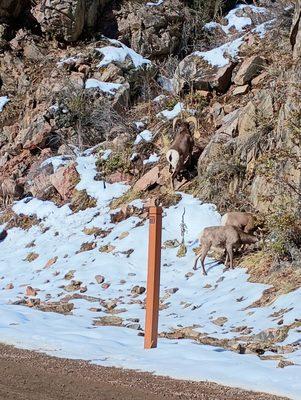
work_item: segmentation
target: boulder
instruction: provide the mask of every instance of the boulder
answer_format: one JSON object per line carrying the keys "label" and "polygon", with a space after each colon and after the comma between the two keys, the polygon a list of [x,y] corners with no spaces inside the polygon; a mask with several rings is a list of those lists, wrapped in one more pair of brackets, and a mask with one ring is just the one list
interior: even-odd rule
{"label": "boulder", "polygon": [[260,74],[266,64],[266,60],[263,57],[255,55],[244,60],[239,69],[234,79],[234,83],[237,85],[244,85],[249,82],[258,75]]}
{"label": "boulder", "polygon": [[47,142],[47,139],[51,136],[52,129],[51,125],[45,120],[43,116],[39,115],[30,125],[28,128],[21,131],[18,136],[18,141],[22,143],[24,149],[33,150],[37,148],[44,148]]}
{"label": "boulder", "polygon": [[74,190],[79,180],[79,175],[76,169],[75,163],[71,163],[71,164],[65,167],[59,168],[50,178],[51,183],[55,188],[61,196],[64,201],[71,199]]}
{"label": "boulder", "polygon": [[198,52],[195,52],[183,59],[179,64],[175,72],[173,82],[174,91],[177,93],[185,92],[192,89],[195,90],[210,91],[214,89],[218,92],[225,93],[231,85],[232,73],[236,65],[235,63],[230,63],[220,69],[207,63]]}
{"label": "boulder", "polygon": [[148,189],[152,186],[156,184],[160,176],[160,171],[158,166],[155,166],[137,181],[134,186],[133,190],[136,191],[144,191]]}
{"label": "boulder", "polygon": [[59,39],[69,42],[73,42],[77,40],[85,29],[92,31],[95,29],[99,21],[99,15],[108,0],[46,0],[42,2],[38,2],[37,6],[33,10],[33,15],[37,20],[41,27],[42,31],[54,36]]}
{"label": "boulder", "polygon": [[182,2],[179,0],[166,0],[159,6],[154,7],[138,2],[123,2],[120,11],[116,13],[116,17],[118,26],[119,38],[123,43],[129,43],[131,48],[144,56],[153,58],[156,57],[168,56],[177,51],[181,41],[182,30],[185,19]]}

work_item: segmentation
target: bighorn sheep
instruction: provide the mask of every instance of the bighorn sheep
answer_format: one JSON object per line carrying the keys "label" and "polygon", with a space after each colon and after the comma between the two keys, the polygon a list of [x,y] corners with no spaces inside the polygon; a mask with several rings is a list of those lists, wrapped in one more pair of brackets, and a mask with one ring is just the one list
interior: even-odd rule
{"label": "bighorn sheep", "polygon": [[201,250],[195,259],[193,270],[197,270],[197,262],[200,257],[204,276],[207,275],[204,262],[208,252],[212,246],[217,247],[221,247],[225,249],[227,253],[225,264],[227,268],[228,259],[230,259],[230,266],[233,270],[233,250],[239,247],[244,244],[252,244],[258,241],[258,237],[246,233],[236,227],[232,226],[218,226],[214,227],[208,227],[204,229],[200,237]]}
{"label": "bighorn sheep", "polygon": [[1,190],[3,201],[3,205],[6,207],[12,202],[14,198],[20,198],[24,193],[24,187],[16,182],[15,180],[10,178],[5,178],[1,184]]}
{"label": "bighorn sheep", "polygon": [[225,214],[224,214],[221,221],[221,225],[224,226],[233,226],[238,228],[242,230],[246,233],[250,233],[254,231],[256,227],[255,220],[255,219],[252,214],[245,212],[229,212]]}
{"label": "bighorn sheep", "polygon": [[194,145],[194,141],[192,131],[191,133],[190,123],[193,123],[196,131],[197,127],[197,121],[195,117],[190,117],[184,121],[179,118],[176,118],[173,123],[173,130],[175,133],[175,138],[166,154],[167,160],[170,166],[169,171],[171,174],[171,185],[174,190],[174,179],[182,173],[186,166],[188,166],[191,160],[191,156],[193,149]]}

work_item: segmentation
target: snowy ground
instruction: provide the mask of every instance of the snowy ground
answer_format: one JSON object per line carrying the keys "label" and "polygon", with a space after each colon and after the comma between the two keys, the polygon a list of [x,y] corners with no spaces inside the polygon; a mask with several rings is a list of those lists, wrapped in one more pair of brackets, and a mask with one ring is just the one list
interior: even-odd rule
{"label": "snowy ground", "polygon": [[[146,262],[148,227],[146,223],[141,225],[139,217],[131,217],[117,224],[111,224],[108,205],[111,199],[120,196],[128,190],[127,186],[120,184],[108,185],[104,190],[102,182],[94,181],[95,169],[95,157],[88,152],[77,158],[78,168],[81,178],[78,189],[86,189],[88,193],[97,199],[97,207],[73,214],[67,205],[59,208],[50,202],[43,202],[33,198],[30,202],[20,201],[14,205],[15,212],[31,215],[35,214],[43,221],[27,232],[15,227],[0,245],[0,274],[1,278],[0,307],[1,342],[40,351],[61,357],[82,358],[97,364],[131,368],[184,379],[209,380],[228,385],[289,396],[296,399],[301,399],[300,365],[301,361],[301,350],[284,356],[288,359],[294,361],[296,365],[280,369],[275,361],[263,361],[254,355],[242,355],[219,348],[201,345],[188,340],[180,341],[161,339],[157,350],[143,351],[143,338],[137,335],[138,331],[124,327],[93,326],[93,321],[110,314],[103,303],[115,301],[114,315],[121,317],[124,325],[137,323],[144,327],[144,311],[143,306],[144,294],[133,296],[131,290],[135,285],[146,286]],[[277,326],[278,319],[271,315],[277,311],[284,310],[282,317],[286,326],[301,315],[300,295],[301,289],[281,297],[269,307],[246,309],[260,297],[267,286],[248,282],[248,276],[243,268],[223,273],[223,266],[215,266],[208,260],[208,277],[202,276],[200,271],[189,277],[184,275],[191,272],[198,233],[206,226],[219,224],[221,218],[212,205],[202,204],[191,196],[184,194],[181,202],[177,205],[164,210],[163,227],[163,241],[176,239],[180,240],[180,225],[182,213],[185,207],[185,222],[188,228],[186,239],[188,250],[184,258],[177,258],[178,248],[165,248],[162,255],[161,299],[165,307],[160,313],[160,331],[167,332],[174,328],[198,325],[197,330],[216,338],[230,338],[239,337],[240,333],[235,331],[236,327],[247,326],[253,334]],[[64,285],[71,283],[63,277],[70,271],[74,271],[72,279],[80,281],[87,289],[86,295],[96,297],[96,303],[84,299],[70,300],[76,305],[72,316],[45,313],[22,306],[8,305],[9,302],[24,298],[26,285],[39,289],[37,297],[44,301],[57,301],[69,294],[64,289]],[[104,239],[97,239],[84,233],[84,228],[96,227],[111,231]],[[96,242],[96,246],[93,250],[77,253],[83,242]],[[300,341],[300,332],[294,331],[286,339],[286,344]],[[110,287],[104,288],[94,280],[97,274],[103,275]],[[109,253],[101,253],[99,247],[110,245],[116,247]],[[25,259],[32,251],[39,256],[31,263]],[[218,326],[214,322],[219,316],[227,319],[223,326]],[[56,256],[56,262],[45,269],[46,263]],[[140,200],[134,202],[135,207],[142,207]],[[10,290],[4,290],[11,283],[15,287]],[[134,250],[127,257],[129,249]],[[59,161],[55,158],[56,167]]]}
{"label": "snowy ground", "polygon": [[[73,214],[68,205],[59,208],[52,203],[37,200],[21,201],[14,205],[14,211],[19,214],[36,215],[42,222],[27,231],[15,228],[10,230],[7,238],[0,245],[0,329],[2,342],[60,357],[81,358],[100,365],[132,368],[185,379],[208,380],[232,386],[284,395],[294,399],[301,399],[301,337],[300,328],[292,329],[281,345],[296,344],[296,351],[282,356],[296,365],[277,369],[278,361],[262,360],[255,355],[240,355],[220,347],[200,345],[190,340],[174,340],[160,339],[158,349],[149,351],[143,350],[143,338],[137,335],[139,331],[125,326],[134,324],[144,326],[144,294],[134,296],[131,291],[135,285],[146,287],[146,265],[148,226],[135,216],[116,224],[111,223],[109,204],[112,199],[120,197],[130,188],[118,183],[103,187],[103,183],[95,180],[95,158],[89,151],[77,157],[77,168],[82,178],[76,189],[84,189],[97,200],[97,207]],[[267,285],[250,283],[245,269],[241,268],[223,273],[223,265],[217,266],[207,259],[208,276],[202,276],[200,270],[192,275],[192,268],[197,236],[205,226],[219,225],[220,217],[212,205],[202,204],[191,196],[184,194],[179,204],[164,210],[163,227],[163,241],[181,239],[180,228],[181,217],[185,208],[185,222],[188,228],[185,239],[188,249],[186,257],[177,258],[178,248],[164,248],[162,254],[160,332],[168,332],[177,328],[193,326],[195,330],[217,339],[240,339],[242,326],[253,336],[270,328],[279,328],[278,321],[283,320],[282,326],[289,325],[301,318],[300,289],[279,298],[269,307],[249,308],[261,296]],[[87,286],[87,291],[82,295],[96,298],[94,302],[84,298],[69,300],[76,305],[71,316],[47,313],[9,303],[24,298],[27,285],[39,290],[37,296],[42,301],[61,301],[66,295],[79,294],[79,290],[68,292],[64,288],[71,282],[64,277],[72,271],[72,280],[81,281],[81,287]],[[150,62],[117,41],[111,41],[111,45],[97,50],[103,55],[101,66],[113,60],[131,59],[135,68]],[[222,66],[228,63],[228,55],[235,57],[246,36],[242,36],[233,41],[199,55],[213,65]],[[233,27],[241,33],[250,25],[250,18],[237,16],[234,10],[226,19],[228,23],[223,30],[229,32]],[[123,327],[94,326],[93,322],[101,317],[112,315],[121,318]],[[157,115],[161,118],[172,119],[182,112],[183,104],[178,103],[171,111],[165,110]],[[86,234],[88,228],[100,228],[111,232],[103,239]],[[89,80],[88,85],[99,87],[113,93],[117,88],[109,83]],[[270,24],[266,21],[253,30],[262,36]],[[95,248],[79,253],[82,243],[95,242]],[[148,141],[151,136],[146,129],[136,138]],[[105,286],[96,283],[95,275],[103,275]],[[58,156],[50,160],[57,170],[61,162]],[[8,99],[3,96],[0,100],[0,111]],[[105,246],[112,248],[108,253],[98,251]],[[31,252],[36,255],[34,261],[27,261]],[[106,305],[113,302],[116,306],[110,311]],[[143,207],[140,200],[133,202],[136,207]],[[224,319],[222,325],[215,324],[217,319]],[[59,63],[74,62],[73,57]],[[162,0],[148,5],[161,5]]]}

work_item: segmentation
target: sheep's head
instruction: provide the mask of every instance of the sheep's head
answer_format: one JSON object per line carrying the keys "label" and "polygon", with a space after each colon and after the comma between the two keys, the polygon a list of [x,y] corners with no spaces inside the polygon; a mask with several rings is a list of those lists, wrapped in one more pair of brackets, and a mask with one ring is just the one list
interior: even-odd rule
{"label": "sheep's head", "polygon": [[196,138],[200,138],[200,135],[198,127],[198,122],[196,118],[194,117],[190,117],[184,120],[180,118],[175,118],[173,122],[173,131],[176,133],[184,132],[188,132],[193,136]]}

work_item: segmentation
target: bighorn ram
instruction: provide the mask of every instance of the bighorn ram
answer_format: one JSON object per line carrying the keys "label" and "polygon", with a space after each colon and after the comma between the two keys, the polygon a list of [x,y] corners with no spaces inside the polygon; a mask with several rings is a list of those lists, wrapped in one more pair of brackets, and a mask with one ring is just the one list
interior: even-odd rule
{"label": "bighorn ram", "polygon": [[6,207],[12,202],[14,198],[20,198],[24,193],[24,187],[16,182],[16,181],[10,178],[5,178],[1,184],[1,190],[3,201],[3,205]]}
{"label": "bighorn ram", "polygon": [[255,219],[252,214],[245,212],[229,212],[225,214],[224,214],[221,221],[221,225],[224,226],[234,226],[242,230],[246,233],[250,233],[254,231],[256,227],[255,220]]}
{"label": "bighorn ram", "polygon": [[204,276],[207,275],[205,267],[204,261],[209,251],[212,246],[224,248],[227,253],[225,264],[227,268],[228,260],[230,258],[230,267],[233,268],[233,250],[239,247],[244,244],[252,244],[258,241],[257,237],[246,233],[236,227],[232,226],[219,226],[215,227],[208,227],[204,229],[200,237],[201,250],[195,259],[193,270],[197,270],[197,262],[200,257]]}
{"label": "bighorn ram", "polygon": [[190,122],[194,124],[196,130],[198,125],[195,117],[189,117],[184,121],[178,118],[175,119],[173,123],[173,130],[175,133],[175,138],[166,154],[167,160],[170,166],[169,171],[171,174],[171,184],[173,190],[174,188],[174,179],[181,174],[190,163],[191,159],[191,155],[193,150],[194,144],[193,134],[190,126]]}

